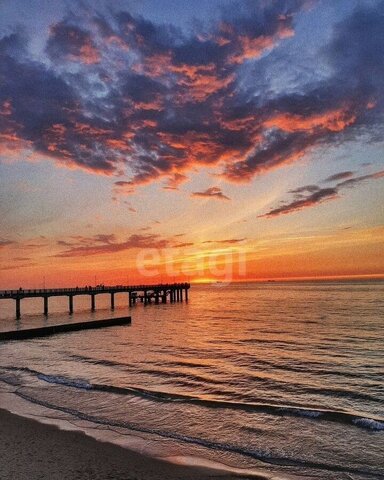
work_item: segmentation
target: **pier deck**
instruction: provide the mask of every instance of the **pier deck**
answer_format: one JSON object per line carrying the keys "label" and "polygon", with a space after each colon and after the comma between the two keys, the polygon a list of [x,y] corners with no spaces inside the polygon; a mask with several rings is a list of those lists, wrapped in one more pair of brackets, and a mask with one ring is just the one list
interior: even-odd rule
{"label": "pier deck", "polygon": [[67,288],[45,289],[32,289],[0,290],[0,299],[15,299],[16,313],[17,320],[21,317],[21,300],[25,298],[34,298],[39,297],[43,299],[43,307],[44,315],[48,315],[49,309],[49,298],[53,296],[67,296],[69,304],[69,313],[72,314],[74,309],[73,302],[73,297],[81,295],[86,295],[90,296],[90,305],[93,312],[96,308],[96,296],[100,294],[109,294],[111,298],[111,309],[114,310],[115,304],[115,294],[120,293],[128,293],[128,303],[130,307],[136,304],[138,300],[146,305],[152,303],[167,303],[168,299],[171,303],[186,301],[188,301],[188,291],[190,287],[190,283],[172,283],[170,284],[140,285],[131,286],[127,285],[104,286],[106,285]]}

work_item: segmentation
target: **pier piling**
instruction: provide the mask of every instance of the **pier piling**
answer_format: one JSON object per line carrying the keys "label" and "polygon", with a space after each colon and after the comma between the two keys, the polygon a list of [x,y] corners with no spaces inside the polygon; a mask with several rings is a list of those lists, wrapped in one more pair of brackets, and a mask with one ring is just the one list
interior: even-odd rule
{"label": "pier piling", "polygon": [[114,310],[115,306],[114,297],[114,293],[111,293],[111,310]]}
{"label": "pier piling", "polygon": [[44,315],[47,316],[48,316],[48,298],[49,298],[48,296],[44,296]]}
{"label": "pier piling", "polygon": [[20,302],[21,304],[21,299],[19,298],[14,299],[16,300],[16,318],[19,319],[20,319],[21,315],[21,307]]}
{"label": "pier piling", "polygon": [[73,296],[71,295],[69,295],[69,313],[72,314],[73,314]]}

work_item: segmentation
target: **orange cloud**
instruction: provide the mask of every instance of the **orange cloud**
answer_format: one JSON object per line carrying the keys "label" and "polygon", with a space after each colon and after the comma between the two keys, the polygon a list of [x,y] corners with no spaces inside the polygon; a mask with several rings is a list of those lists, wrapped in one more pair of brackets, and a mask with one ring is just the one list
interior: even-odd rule
{"label": "orange cloud", "polygon": [[16,133],[8,132],[0,133],[0,155],[3,156],[14,159],[17,158],[25,151],[33,148],[32,143],[23,139],[18,137]]}
{"label": "orange cloud", "polygon": [[176,172],[168,178],[167,185],[162,188],[172,190],[177,190],[180,185],[188,180],[187,176],[179,172]]}
{"label": "orange cloud", "polygon": [[141,74],[145,74],[151,77],[160,77],[164,76],[167,72],[171,63],[171,59],[172,57],[171,52],[168,51],[145,56],[140,58],[140,61],[135,62],[132,67],[133,71]]}
{"label": "orange cloud", "polygon": [[76,61],[81,60],[84,64],[89,65],[95,64],[100,62],[101,58],[100,52],[90,43],[82,45],[77,56],[73,55],[69,55],[69,58]]}
{"label": "orange cloud", "polygon": [[281,24],[277,31],[274,35],[263,35],[253,38],[245,35],[241,35],[236,39],[239,45],[238,51],[228,58],[231,63],[242,63],[247,60],[258,58],[267,50],[273,48],[277,44],[279,40],[294,36],[294,30],[288,25]]}
{"label": "orange cloud", "polygon": [[99,137],[99,136],[103,137],[112,133],[112,130],[104,129],[99,127],[91,126],[93,125],[77,122],[75,122],[73,127],[73,131],[81,134],[86,136],[87,135]]}
{"label": "orange cloud", "polygon": [[356,120],[356,114],[350,112],[348,109],[340,108],[341,109],[332,110],[319,115],[311,115],[307,116],[301,115],[294,115],[286,113],[282,113],[270,118],[263,123],[266,128],[276,127],[284,131],[292,133],[300,130],[309,131],[313,131],[318,128],[325,129],[335,133],[343,130],[348,126],[352,125]]}
{"label": "orange cloud", "polygon": [[211,95],[227,87],[235,78],[233,74],[219,77],[216,66],[212,63],[207,65],[189,65],[185,64],[179,65],[170,65],[171,70],[179,75],[178,82],[179,85],[186,88],[186,91],[179,95],[179,100],[181,104],[192,99],[198,102],[201,102]]}

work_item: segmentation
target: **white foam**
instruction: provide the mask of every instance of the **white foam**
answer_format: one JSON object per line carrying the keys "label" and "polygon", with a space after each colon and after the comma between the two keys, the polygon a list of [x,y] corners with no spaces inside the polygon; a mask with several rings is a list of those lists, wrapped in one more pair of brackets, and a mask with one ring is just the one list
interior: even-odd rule
{"label": "white foam", "polygon": [[282,407],[277,410],[302,417],[315,418],[321,417],[320,416],[324,413],[320,411],[319,411],[300,409],[298,409],[290,407]]}
{"label": "white foam", "polygon": [[88,381],[80,379],[70,379],[60,376],[49,375],[39,374],[38,377],[39,379],[49,383],[58,384],[85,389],[92,389],[92,386]]}
{"label": "white foam", "polygon": [[367,418],[360,418],[358,419],[354,419],[353,422],[354,424],[359,426],[362,427],[367,428],[371,430],[379,431],[384,430],[384,422],[379,421]]}

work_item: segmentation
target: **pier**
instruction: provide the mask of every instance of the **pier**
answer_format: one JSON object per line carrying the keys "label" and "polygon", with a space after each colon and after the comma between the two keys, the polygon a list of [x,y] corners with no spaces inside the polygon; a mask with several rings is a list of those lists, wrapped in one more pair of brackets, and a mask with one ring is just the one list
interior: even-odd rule
{"label": "pier", "polygon": [[106,286],[102,285],[70,288],[44,289],[31,289],[5,290],[0,290],[0,299],[11,299],[15,300],[16,319],[21,319],[21,301],[25,298],[42,298],[43,302],[43,313],[47,316],[49,312],[49,298],[56,296],[68,296],[68,310],[71,315],[74,310],[74,296],[87,295],[90,297],[90,308],[93,312],[96,308],[96,296],[100,294],[110,294],[110,300],[111,310],[115,309],[115,294],[120,293],[127,293],[127,303],[131,307],[140,302],[146,305],[153,303],[157,304],[170,302],[172,303],[188,301],[188,291],[190,287],[190,283],[174,283],[170,284],[143,285],[127,286],[122,285],[110,286]]}
{"label": "pier", "polygon": [[106,319],[65,324],[61,324],[32,328],[10,331],[0,332],[0,341],[7,340],[16,340],[29,339],[39,337],[49,336],[57,334],[83,330],[103,328],[115,326],[131,325],[131,316],[126,317]]}

